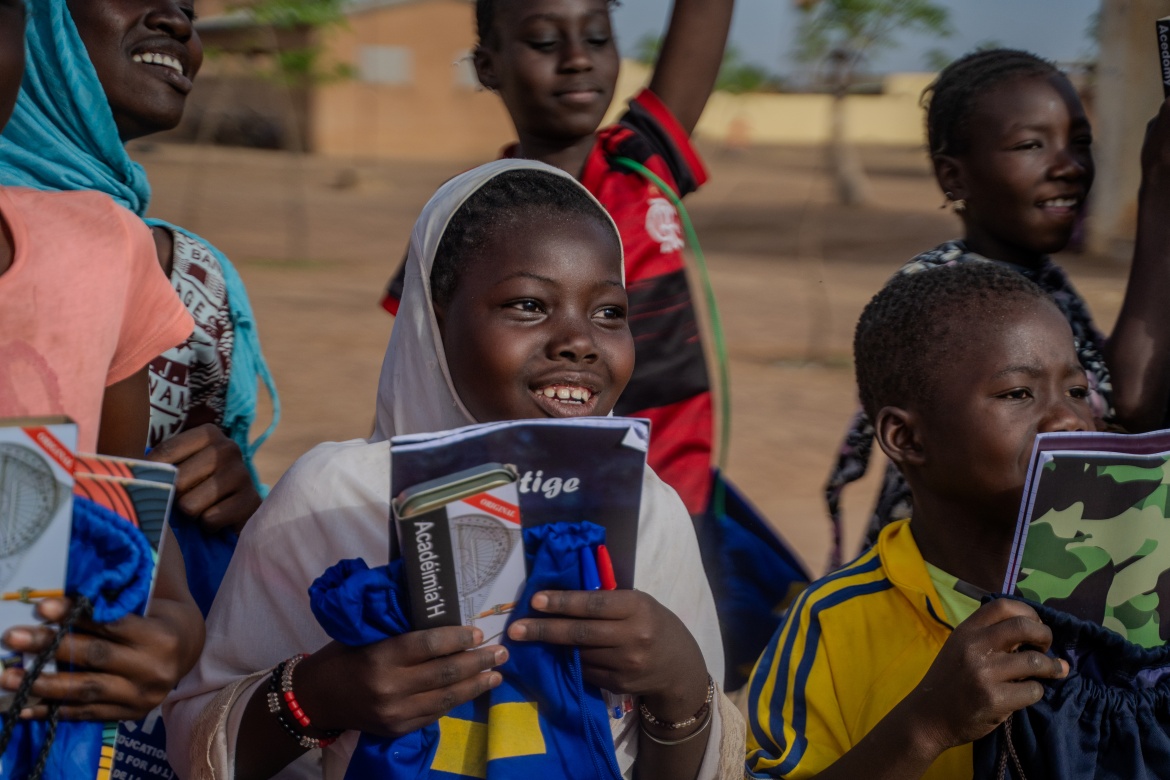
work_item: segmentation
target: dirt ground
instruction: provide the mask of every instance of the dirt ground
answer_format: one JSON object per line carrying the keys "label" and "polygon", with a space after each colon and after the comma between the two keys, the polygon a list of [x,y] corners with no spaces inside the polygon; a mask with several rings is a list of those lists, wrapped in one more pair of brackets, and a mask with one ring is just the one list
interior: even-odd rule
{"label": "dirt ground", "polygon": [[[819,149],[761,149],[732,154],[706,148],[711,184],[688,201],[707,259],[725,323],[731,366],[732,432],[728,472],[817,574],[827,562],[831,534],[821,498],[822,486],[855,403],[850,358],[851,332],[863,304],[903,260],[956,234],[957,220],[945,210],[920,151],[913,149],[868,149],[863,156],[874,186],[874,206],[849,210],[831,204]],[[156,193],[151,212],[206,235],[234,260],[248,286],[268,359],[281,395],[282,416],[279,428],[257,456],[263,477],[273,483],[297,457],[318,442],[365,436],[372,425],[377,378],[393,319],[377,306],[383,286],[401,259],[415,215],[439,183],[477,161],[430,164],[291,157],[282,153],[163,145],[138,147],[134,155],[147,167]],[[1105,330],[1112,326],[1124,291],[1124,267],[1073,256],[1062,258]],[[875,494],[877,467],[846,498],[848,545],[854,550]]]}

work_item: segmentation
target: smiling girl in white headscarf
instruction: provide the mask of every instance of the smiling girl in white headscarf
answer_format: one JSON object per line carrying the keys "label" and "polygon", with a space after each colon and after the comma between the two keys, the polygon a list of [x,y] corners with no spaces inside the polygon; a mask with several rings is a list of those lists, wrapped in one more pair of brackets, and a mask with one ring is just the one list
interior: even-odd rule
{"label": "smiling girl in white headscarf", "polygon": [[[403,303],[389,346],[379,386],[376,431],[370,439],[318,445],[292,466],[246,529],[208,621],[206,647],[199,663],[167,703],[168,753],[183,778],[343,777],[359,731],[393,738],[432,723],[451,708],[498,685],[507,650],[500,646],[479,647],[479,629],[455,627],[417,631],[359,649],[331,643],[310,612],[307,588],[327,567],[341,559],[363,557],[372,567],[387,562],[391,436],[451,429],[478,421],[608,414],[632,372],[633,346],[627,322],[620,239],[603,207],[566,173],[532,161],[499,161],[463,174],[444,185],[426,206],[412,233]],[[743,721],[721,694],[707,705],[710,681],[722,679],[723,662],[718,623],[689,517],[677,494],[646,469],[639,526],[635,591],[537,593],[532,606],[550,617],[516,621],[509,629],[510,639],[579,646],[587,683],[639,697],[642,710],[611,722],[618,762],[626,776],[683,778],[742,777]],[[297,703],[312,726],[291,737],[268,707],[267,682],[274,666],[299,653],[310,653],[290,675]],[[323,740],[322,753],[304,748]]]}

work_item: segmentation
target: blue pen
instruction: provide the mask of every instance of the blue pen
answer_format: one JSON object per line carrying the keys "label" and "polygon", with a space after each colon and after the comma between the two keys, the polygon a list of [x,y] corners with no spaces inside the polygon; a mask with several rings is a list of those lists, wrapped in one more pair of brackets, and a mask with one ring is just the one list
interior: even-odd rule
{"label": "blue pen", "polygon": [[582,585],[582,590],[601,590],[601,584],[600,577],[592,549],[587,546],[579,549],[579,557],[581,569]]}

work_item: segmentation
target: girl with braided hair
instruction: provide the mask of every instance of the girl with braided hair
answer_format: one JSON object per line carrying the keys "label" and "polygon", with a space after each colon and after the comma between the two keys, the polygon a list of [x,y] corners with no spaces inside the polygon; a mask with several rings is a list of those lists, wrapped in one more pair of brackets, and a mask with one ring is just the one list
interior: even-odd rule
{"label": "girl with braided hair", "polygon": [[[1091,124],[1071,82],[1053,64],[1024,51],[997,49],[971,53],[948,66],[926,91],[928,144],[937,182],[964,228],[964,235],[916,256],[897,272],[902,275],[975,260],[993,260],[1024,275],[1051,295],[1073,329],[1080,360],[1089,377],[1092,407],[1098,420],[1137,432],[1158,428],[1166,421],[1170,388],[1170,310],[1162,300],[1170,285],[1170,226],[1162,217],[1170,207],[1170,104],[1164,104],[1147,137],[1142,156],[1143,175],[1135,252],[1123,307],[1112,336],[1108,340],[1098,331],[1084,302],[1063,271],[1049,256],[1066,248],[1094,180]],[[858,411],[850,426],[825,490],[835,535],[834,567],[841,562],[841,498],[844,488],[865,474],[873,447],[874,431],[864,411]],[[911,514],[908,488],[900,472],[890,464],[867,532],[867,547],[884,525]]]}

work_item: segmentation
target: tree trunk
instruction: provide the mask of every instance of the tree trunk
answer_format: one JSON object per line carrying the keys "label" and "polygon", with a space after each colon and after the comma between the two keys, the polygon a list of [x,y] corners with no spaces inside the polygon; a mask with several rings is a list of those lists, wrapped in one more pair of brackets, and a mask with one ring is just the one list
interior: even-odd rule
{"label": "tree trunk", "polygon": [[1137,192],[1140,181],[1140,154],[1146,123],[1157,114],[1161,100],[1160,79],[1156,43],[1155,20],[1170,13],[1170,0],[1102,0],[1100,25],[1101,33],[1100,54],[1092,109],[1097,173],[1089,209],[1089,246],[1092,251],[1125,262],[1131,258],[1136,224]]}
{"label": "tree trunk", "polygon": [[828,160],[839,203],[848,206],[863,206],[870,202],[870,185],[856,149],[846,140],[845,115],[845,85],[840,85],[835,91],[831,109]]}

